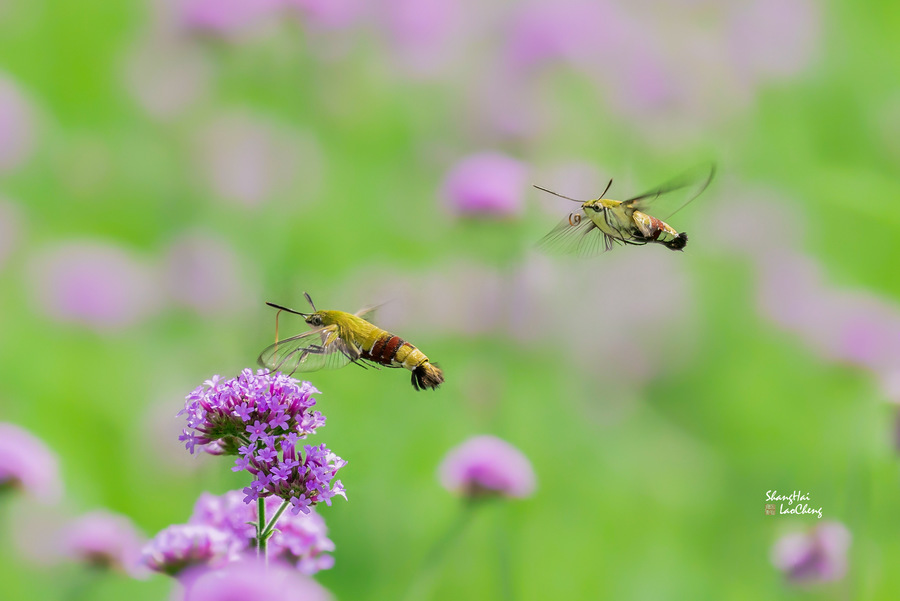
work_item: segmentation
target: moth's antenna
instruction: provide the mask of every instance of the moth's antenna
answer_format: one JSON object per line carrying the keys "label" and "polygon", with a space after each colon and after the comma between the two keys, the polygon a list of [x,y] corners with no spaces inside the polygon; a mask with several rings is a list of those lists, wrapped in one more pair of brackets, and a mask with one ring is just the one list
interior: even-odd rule
{"label": "moth's antenna", "polygon": [[286,312],[298,315],[305,317],[309,316],[310,314],[301,312],[270,302],[266,302],[266,305],[277,309],[280,311],[286,311]]}
{"label": "moth's antenna", "polygon": [[613,179],[611,178],[606,188],[602,194],[600,196],[601,200],[604,197],[612,185]]}
{"label": "moth's antenna", "polygon": [[575,199],[552,191],[548,189],[536,185],[532,185],[537,189],[544,191],[551,194],[571,201],[576,202],[583,204],[585,202],[590,202],[588,201]]}
{"label": "moth's antenna", "polygon": [[312,300],[310,295],[306,292],[304,292],[304,295],[306,299],[313,309],[314,311],[318,311],[317,310]]}

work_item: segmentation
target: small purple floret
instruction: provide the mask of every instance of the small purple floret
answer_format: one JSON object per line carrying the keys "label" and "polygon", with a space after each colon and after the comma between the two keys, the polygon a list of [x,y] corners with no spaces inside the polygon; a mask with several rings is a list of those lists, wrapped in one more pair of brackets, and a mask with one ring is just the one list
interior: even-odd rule
{"label": "small purple floret", "polygon": [[292,497],[290,500],[291,506],[292,504],[291,512],[295,515],[302,512],[304,514],[309,514],[310,512],[309,505],[310,507],[310,500],[305,497],[305,495],[301,495],[296,497]]}
{"label": "small purple floret", "polygon": [[245,422],[249,421],[251,413],[251,408],[247,406],[243,405],[237,405],[234,410],[234,415],[241,418]]}
{"label": "small purple floret", "polygon": [[260,437],[265,435],[267,427],[267,424],[262,424],[257,420],[252,426],[248,426],[246,430],[250,435],[250,441],[257,441]]}
{"label": "small purple floret", "polygon": [[273,460],[277,458],[277,452],[272,448],[267,446],[262,449],[257,453],[256,458],[261,461],[268,463],[272,462]]}
{"label": "small purple floret", "polygon": [[288,421],[289,423],[289,418],[285,413],[279,412],[269,420],[269,425],[272,429],[279,428],[286,430],[289,428]]}

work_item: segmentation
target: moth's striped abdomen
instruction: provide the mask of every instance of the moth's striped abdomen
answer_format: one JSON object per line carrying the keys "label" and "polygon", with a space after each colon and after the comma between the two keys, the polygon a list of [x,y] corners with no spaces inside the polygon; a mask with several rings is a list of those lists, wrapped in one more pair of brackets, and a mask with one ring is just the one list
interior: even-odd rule
{"label": "moth's striped abdomen", "polygon": [[435,388],[443,382],[443,375],[440,369],[429,362],[427,356],[410,343],[379,328],[371,338],[372,342],[368,348],[363,348],[360,357],[381,365],[392,367],[404,367],[412,372],[412,382],[415,389],[426,388]]}

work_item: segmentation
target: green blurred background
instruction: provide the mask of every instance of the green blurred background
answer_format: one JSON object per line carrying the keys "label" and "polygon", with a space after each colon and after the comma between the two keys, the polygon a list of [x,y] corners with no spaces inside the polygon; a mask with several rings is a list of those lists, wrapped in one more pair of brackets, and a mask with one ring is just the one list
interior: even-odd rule
{"label": "green blurred background", "polygon": [[[339,599],[398,599],[415,579],[423,556],[459,512],[459,501],[439,486],[434,472],[447,450],[473,434],[492,433],[518,446],[534,464],[539,486],[533,498],[486,507],[461,534],[440,570],[432,599],[500,598],[500,541],[510,546],[514,598],[731,599],[883,599],[900,592],[900,526],[895,431],[900,334],[897,229],[900,225],[900,11],[889,2],[466,3],[344,2],[336,17],[306,1],[240,14],[238,1],[220,4],[239,15],[201,19],[178,2],[8,1],[0,3],[0,75],[11,110],[0,160],[6,256],[0,258],[0,419],[28,428],[58,453],[67,494],[59,507],[4,501],[0,574],[4,599],[70,599],[81,567],[46,563],[20,548],[21,539],[38,539],[47,525],[101,507],[127,515],[148,535],[186,520],[198,495],[247,485],[227,459],[189,456],[177,441],[184,395],[214,373],[229,376],[250,365],[274,334],[266,299],[301,308],[307,290],[321,307],[349,310],[385,301],[383,325],[415,343],[444,368],[447,381],[436,393],[415,392],[404,374],[353,369],[309,374],[329,423],[316,437],[350,462],[341,474],[350,500],[321,510],[337,547],[335,567],[316,576]],[[524,186],[533,182],[576,197],[591,198],[614,176],[613,199],[639,192],[708,157],[718,161],[717,180],[671,223],[692,236],[683,255],[657,246],[620,248],[589,261],[543,257],[532,246],[569,208]],[[827,520],[842,521],[852,533],[847,575],[838,582],[796,588],[771,565],[770,550],[780,535],[816,526],[816,517],[765,516],[765,493],[806,491]],[[514,196],[518,211],[506,216],[463,215],[442,192],[445,177],[461,159],[489,150],[518,160],[528,175]],[[83,598],[167,599],[171,580],[109,575]],[[86,247],[116,266],[87,271],[88,308],[67,309],[65,278],[79,271],[64,261]],[[303,331],[305,324],[283,319],[282,331]]]}

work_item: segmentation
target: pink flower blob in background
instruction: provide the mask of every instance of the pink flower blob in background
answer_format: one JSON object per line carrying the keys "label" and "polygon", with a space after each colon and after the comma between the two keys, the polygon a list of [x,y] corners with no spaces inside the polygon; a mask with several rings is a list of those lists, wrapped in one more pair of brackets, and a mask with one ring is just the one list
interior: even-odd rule
{"label": "pink flower blob in background", "polygon": [[0,423],[0,493],[5,488],[19,488],[44,505],[55,503],[62,496],[62,482],[60,478],[57,457],[42,441],[21,427],[8,423]]}
{"label": "pink flower blob in background", "polygon": [[61,534],[63,552],[70,558],[103,568],[109,568],[121,570],[133,576],[145,575],[139,564],[144,537],[137,531],[132,523],[127,517],[102,510],[98,510],[81,516],[70,522]]}
{"label": "pink flower blob in background", "polygon": [[522,498],[530,496],[536,488],[536,478],[530,462],[522,452],[507,442],[494,436],[484,435],[471,438],[449,451],[439,467],[440,482],[447,490],[471,497],[498,495],[508,497]]}
{"label": "pink flower blob in background", "polygon": [[29,267],[32,293],[38,307],[46,314],[57,321],[80,324],[102,331],[121,329],[139,322],[157,309],[159,304],[159,288],[155,272],[145,263],[123,248],[97,240],[68,241],[40,251],[30,262]]}
{"label": "pink flower blob in background", "polygon": [[182,578],[185,589],[184,601],[285,601],[331,601],[332,597],[327,590],[310,578],[278,562],[273,562],[268,566],[259,561],[249,560],[231,564],[221,569],[207,570],[201,569]]}
{"label": "pink flower blob in background", "polygon": [[302,198],[314,197],[321,185],[323,166],[322,156],[316,141],[311,135],[292,131],[264,117],[243,111],[231,111],[214,116],[199,132],[196,158],[204,183],[215,196],[232,204],[253,208],[283,194],[296,194],[294,183],[303,181]]}
{"label": "pink flower blob in background", "polygon": [[232,314],[248,307],[254,295],[248,288],[249,276],[244,273],[239,256],[225,241],[207,233],[194,231],[182,234],[173,241],[165,254],[163,274],[167,293],[175,304],[186,307],[203,314]]}
{"label": "pink flower blob in background", "polygon": [[0,173],[11,171],[22,165],[31,154],[34,146],[35,128],[33,111],[28,101],[18,87],[9,77],[0,72]]}
{"label": "pink flower blob in background", "polygon": [[483,216],[504,217],[517,216],[522,212],[524,190],[526,183],[527,169],[523,163],[511,157],[495,152],[483,152],[465,157],[452,167],[444,179],[443,189],[446,205],[452,213],[464,216]]}
{"label": "pink flower blob in background", "polygon": [[808,532],[787,534],[778,540],[772,550],[772,561],[776,568],[784,572],[788,579],[796,583],[837,581],[844,576],[847,568],[847,553],[851,540],[851,535],[845,526],[838,522],[824,522]]}

